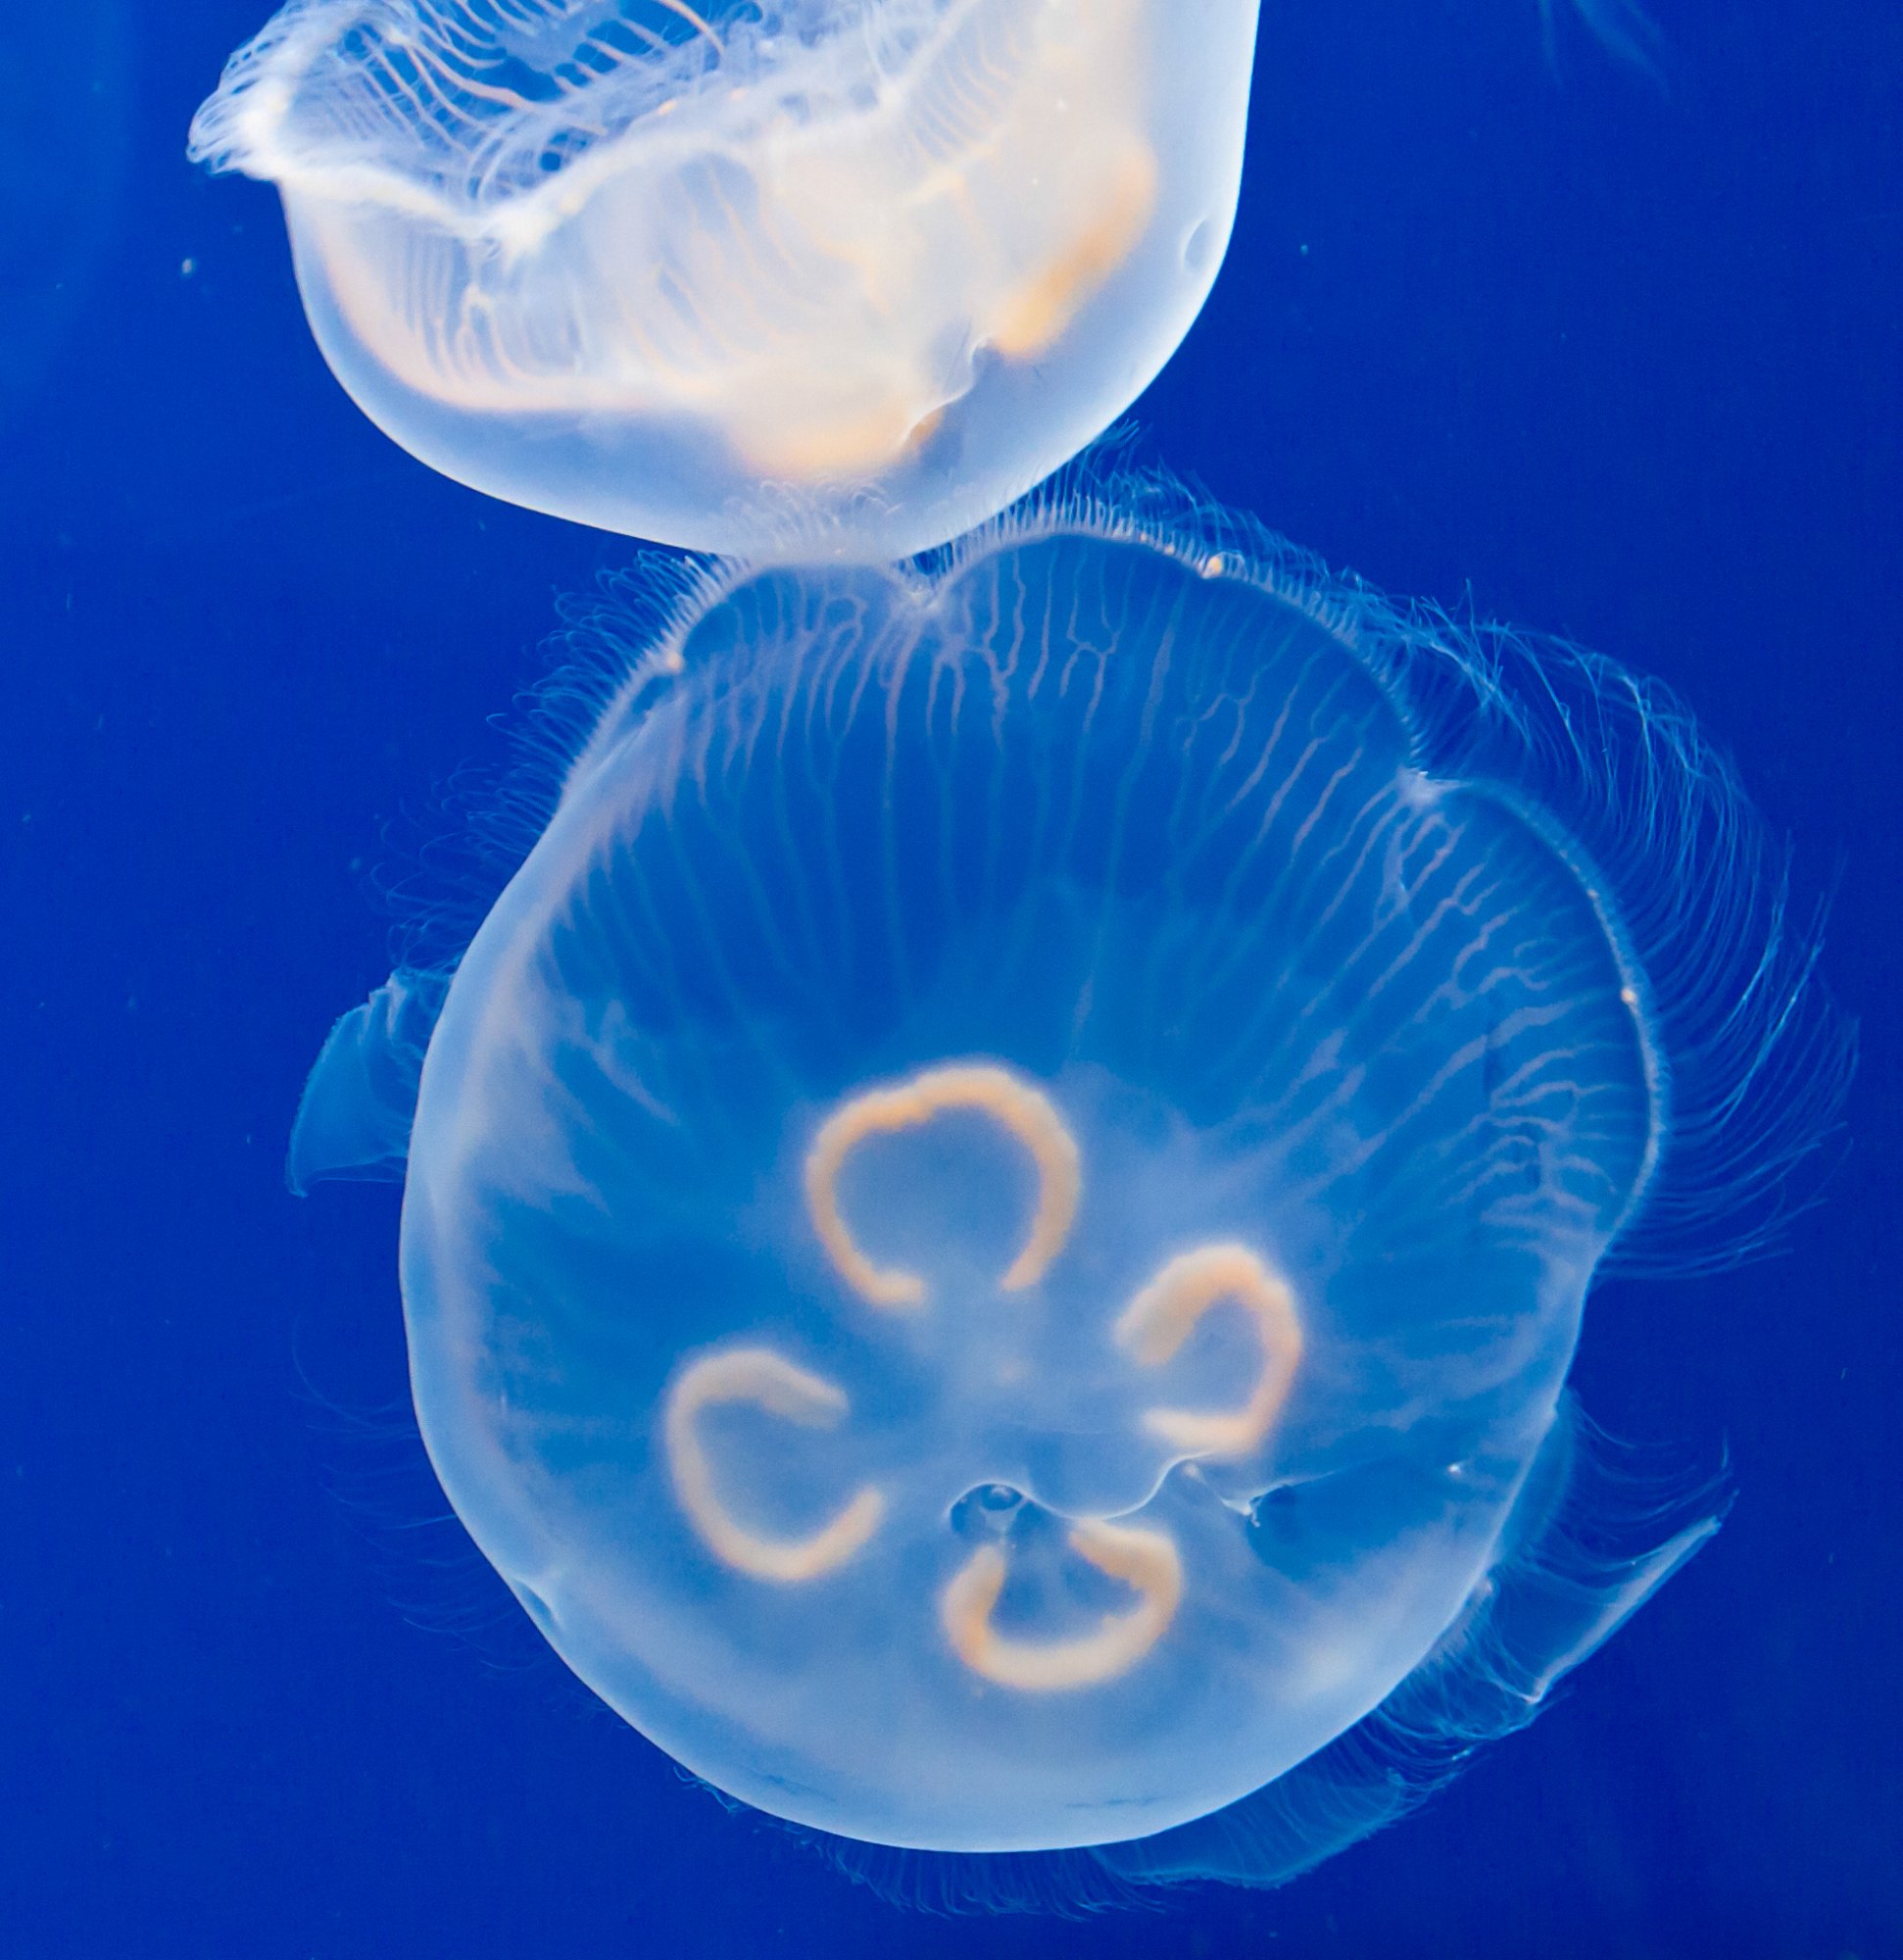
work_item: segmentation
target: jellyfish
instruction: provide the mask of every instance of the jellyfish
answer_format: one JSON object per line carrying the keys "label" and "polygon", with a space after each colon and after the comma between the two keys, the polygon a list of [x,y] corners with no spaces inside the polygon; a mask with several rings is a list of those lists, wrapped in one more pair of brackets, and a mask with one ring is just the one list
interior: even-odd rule
{"label": "jellyfish", "polygon": [[591,1690],[699,1779],[862,1862],[889,1847],[956,1865],[958,1896],[1026,1896],[1049,1858],[1071,1897],[1192,1878],[1277,1883],[1398,1815],[1488,1738],[1508,1733],[1713,1533],[1718,1496],[1621,1505],[1619,1465],[1566,1388],[1589,1288],[1608,1266],[1709,1259],[1755,1243],[1791,1170],[1830,1128],[1849,1047],[1812,976],[1817,944],[1728,768],[1671,699],[1605,661],[1395,605],[1151,478],[1058,490],[916,565],[647,566],[581,612],[529,749],[563,759],[526,813],[533,841],[463,951],[407,964],[330,1035],[292,1135],[290,1179],[403,1173],[400,1272],[420,1434],[456,1512],[549,1643]]}
{"label": "jellyfish", "polygon": [[293,0],[234,60],[192,130],[195,157],[279,185],[310,324],[341,383],[378,426],[434,468],[501,498],[604,528],[699,550],[898,559],[939,545],[990,517],[1095,439],[1153,378],[1197,315],[1230,238],[1241,169],[1258,0]]}

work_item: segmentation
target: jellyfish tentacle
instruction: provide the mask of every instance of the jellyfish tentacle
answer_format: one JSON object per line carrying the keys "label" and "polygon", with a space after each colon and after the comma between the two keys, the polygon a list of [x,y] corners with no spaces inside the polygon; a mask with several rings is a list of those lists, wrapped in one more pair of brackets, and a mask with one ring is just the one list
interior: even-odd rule
{"label": "jellyfish tentacle", "polygon": [[850,1408],[845,1391],[763,1347],[703,1354],[679,1374],[667,1397],[662,1436],[679,1505],[704,1541],[722,1562],[754,1578],[780,1584],[807,1583],[849,1562],[876,1533],[885,1515],[885,1498],[874,1486],[863,1486],[828,1523],[803,1539],[774,1539],[748,1530],[734,1519],[715,1493],[712,1467],[698,1432],[698,1418],[708,1408],[733,1403],[749,1404],[805,1428],[836,1428]]}

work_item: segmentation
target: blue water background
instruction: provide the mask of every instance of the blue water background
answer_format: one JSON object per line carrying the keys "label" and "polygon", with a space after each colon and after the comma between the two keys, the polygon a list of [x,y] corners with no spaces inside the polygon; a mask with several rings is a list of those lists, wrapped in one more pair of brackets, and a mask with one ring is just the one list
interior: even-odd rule
{"label": "blue water background", "polygon": [[1572,634],[1672,682],[1730,744],[1813,894],[1837,884],[1829,972],[1866,1033],[1843,1164],[1780,1259],[1704,1280],[1606,1286],[1592,1300],[1576,1379],[1598,1419],[1696,1471],[1729,1449],[1739,1500],[1722,1537],[1576,1679],[1560,1703],[1411,1821],[1276,1895],[1206,1891],[1084,1924],[900,1919],[765,1823],[725,1814],[545,1658],[434,1501],[404,1430],[393,1188],[285,1196],[280,1156],[303,1072],[330,1019],[384,974],[380,835],[429,833],[431,794],[499,750],[489,719],[535,671],[554,598],[629,557],[626,544],[488,503],[412,465],[349,407],[305,333],[272,197],[186,167],[183,128],[258,0],[73,1],[72,33],[17,32],[11,94],[32,100],[76,59],[0,195],[18,260],[1,277],[0,468],[0,1939],[18,1955],[450,1956],[1881,1956],[1903,1953],[1903,1580],[1898,1580],[1903,953],[1902,648],[1903,12],[1890,0],[1674,0],[1661,91],[1565,29],[1547,65],[1533,0],[1271,4],[1264,24],[1244,205],[1227,270],[1203,319],[1139,412],[1150,453],[1378,583]]}

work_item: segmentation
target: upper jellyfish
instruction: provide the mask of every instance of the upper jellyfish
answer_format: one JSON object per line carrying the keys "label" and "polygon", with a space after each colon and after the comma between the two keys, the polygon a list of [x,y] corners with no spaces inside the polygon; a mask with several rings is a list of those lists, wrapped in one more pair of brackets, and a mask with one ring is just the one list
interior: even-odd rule
{"label": "upper jellyfish", "polygon": [[1092,441],[1152,379],[1196,316],[1227,247],[1240,178],[1257,0],[294,0],[234,60],[193,127],[193,155],[280,186],[309,319],[332,369],[373,421],[432,467],[495,496],[607,529],[724,554],[902,558],[942,543],[999,511]]}

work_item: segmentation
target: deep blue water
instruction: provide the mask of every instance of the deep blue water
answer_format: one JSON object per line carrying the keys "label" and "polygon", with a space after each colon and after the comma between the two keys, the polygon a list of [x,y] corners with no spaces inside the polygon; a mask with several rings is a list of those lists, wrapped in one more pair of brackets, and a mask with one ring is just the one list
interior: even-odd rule
{"label": "deep blue water", "polygon": [[1139,412],[1148,452],[1377,583],[1576,636],[1672,683],[1729,745],[1814,895],[1835,887],[1828,972],[1865,1035],[1841,1165],[1778,1258],[1707,1279],[1607,1286],[1593,1298],[1575,1378],[1599,1420],[1699,1468],[1728,1450],[1739,1497],[1722,1536],[1587,1666],[1556,1706],[1413,1819],[1273,1895],[1200,1891],[1087,1923],[902,1919],[767,1825],[723,1813],[547,1658],[434,1499],[406,1426],[391,1188],[285,1196],[281,1152],[303,1073],[330,1020],[387,970],[377,873],[463,766],[499,754],[489,720],[534,673],[554,598],[628,558],[626,544],[491,504],[431,475],[376,435],[328,378],[304,327],[273,199],[256,185],[200,178],[181,155],[189,113],[260,14],[255,0],[152,8],[75,0],[57,28],[17,29],[6,55],[18,148],[0,191],[0,1924],[21,1955],[1886,1955],[1903,1953],[1898,1314],[1903,836],[1897,645],[1903,603],[1903,15],[1890,0],[1673,0],[1662,91],[1565,27],[1547,64],[1533,0],[1268,6],[1241,222],[1208,312]]}

